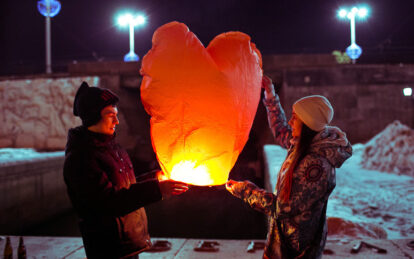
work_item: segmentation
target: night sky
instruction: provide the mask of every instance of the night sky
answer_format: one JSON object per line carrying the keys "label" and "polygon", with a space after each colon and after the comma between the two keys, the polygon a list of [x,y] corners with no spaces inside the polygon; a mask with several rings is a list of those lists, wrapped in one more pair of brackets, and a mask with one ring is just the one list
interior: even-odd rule
{"label": "night sky", "polygon": [[[370,0],[362,2],[339,0],[216,0],[208,1],[186,0],[149,0],[131,1],[101,0],[97,1],[77,0],[61,0],[62,11],[52,19],[52,61],[55,71],[72,61],[121,60],[129,50],[128,29],[119,29],[115,23],[115,15],[120,11],[128,9],[144,12],[148,18],[147,26],[135,30],[135,51],[141,58],[151,47],[152,33],[160,26],[174,20],[185,23],[199,38],[205,46],[218,34],[228,31],[241,31],[250,35],[252,40],[263,54],[305,53],[330,53],[334,50],[344,51],[350,42],[349,20],[337,20],[336,13],[339,7],[366,4],[371,7],[370,16],[366,21],[356,22],[356,41],[365,51],[358,62],[365,63],[414,63],[414,0]],[[36,0],[1,0],[0,7],[0,75],[27,72],[40,72],[44,70],[45,42],[45,18],[37,11]]]}

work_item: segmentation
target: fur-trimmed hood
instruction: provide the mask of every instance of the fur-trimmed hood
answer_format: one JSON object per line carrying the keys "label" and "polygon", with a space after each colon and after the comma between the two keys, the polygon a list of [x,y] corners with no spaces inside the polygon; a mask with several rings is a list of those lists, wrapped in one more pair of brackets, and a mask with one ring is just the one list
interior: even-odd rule
{"label": "fur-trimmed hood", "polygon": [[331,126],[327,126],[326,128],[317,134],[314,138],[310,148],[310,153],[316,153],[326,158],[333,167],[339,168],[348,158],[352,156],[352,147],[350,143],[346,137],[345,133],[337,127]]}

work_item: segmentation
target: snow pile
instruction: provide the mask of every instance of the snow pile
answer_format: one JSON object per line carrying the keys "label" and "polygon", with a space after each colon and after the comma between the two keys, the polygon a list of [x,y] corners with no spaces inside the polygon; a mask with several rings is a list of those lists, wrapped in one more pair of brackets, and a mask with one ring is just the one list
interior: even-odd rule
{"label": "snow pile", "polygon": [[362,166],[366,169],[376,170],[384,172],[414,176],[414,130],[402,124],[398,121],[394,121],[365,145],[365,149],[362,158]]}
{"label": "snow pile", "polygon": [[13,164],[21,163],[38,160],[46,159],[48,158],[64,156],[64,152],[63,151],[53,152],[38,152],[34,149],[30,148],[0,148],[0,166],[3,166]]}

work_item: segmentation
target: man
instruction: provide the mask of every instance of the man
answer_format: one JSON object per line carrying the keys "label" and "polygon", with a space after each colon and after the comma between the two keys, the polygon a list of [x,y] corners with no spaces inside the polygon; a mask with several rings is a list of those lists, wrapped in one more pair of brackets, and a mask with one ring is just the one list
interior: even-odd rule
{"label": "man", "polygon": [[72,204],[79,218],[79,224],[87,258],[138,258],[138,254],[151,246],[150,239],[147,228],[147,219],[143,206],[170,196],[180,194],[188,190],[188,185],[171,180],[159,181],[155,178],[140,182],[136,182],[134,171],[128,153],[115,142],[115,130],[119,122],[117,115],[118,111],[116,105],[119,99],[114,93],[107,89],[95,87],[89,87],[87,83],[83,82],[76,94],[74,102],[73,113],[81,118],[83,125],[69,130],[64,167],[64,178]]}

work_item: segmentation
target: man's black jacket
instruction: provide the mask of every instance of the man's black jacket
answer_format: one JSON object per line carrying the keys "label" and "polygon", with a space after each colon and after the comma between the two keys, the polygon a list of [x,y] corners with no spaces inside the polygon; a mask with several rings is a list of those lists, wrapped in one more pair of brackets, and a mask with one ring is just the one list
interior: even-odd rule
{"label": "man's black jacket", "polygon": [[162,199],[157,179],[149,180],[144,182],[136,183],[132,164],[126,151],[115,142],[115,136],[111,136],[92,132],[81,126],[69,130],[64,167],[64,178],[72,204],[80,219],[80,228],[86,252],[88,258],[120,258],[133,255],[149,248],[151,244],[147,228],[147,219],[143,206]]}

